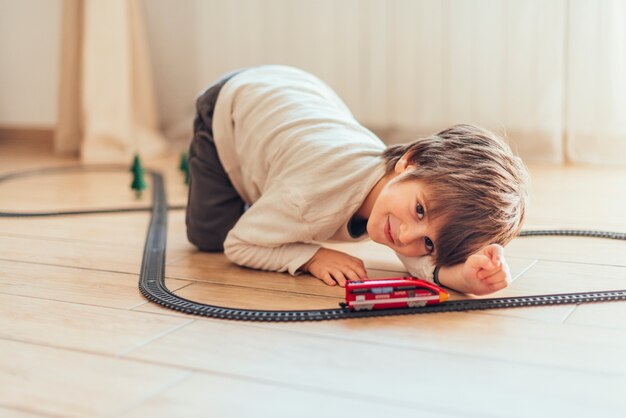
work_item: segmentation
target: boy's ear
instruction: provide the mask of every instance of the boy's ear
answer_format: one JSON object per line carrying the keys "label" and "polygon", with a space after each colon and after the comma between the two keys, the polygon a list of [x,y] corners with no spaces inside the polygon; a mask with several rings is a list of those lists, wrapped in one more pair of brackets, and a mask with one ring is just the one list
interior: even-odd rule
{"label": "boy's ear", "polygon": [[404,172],[407,168],[411,167],[415,167],[415,165],[409,163],[409,153],[407,152],[396,162],[394,171],[398,174]]}

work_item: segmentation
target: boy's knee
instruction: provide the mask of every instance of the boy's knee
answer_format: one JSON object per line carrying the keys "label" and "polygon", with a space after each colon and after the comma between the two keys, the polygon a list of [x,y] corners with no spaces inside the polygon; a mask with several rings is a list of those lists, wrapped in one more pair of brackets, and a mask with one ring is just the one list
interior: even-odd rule
{"label": "boy's knee", "polygon": [[187,229],[187,237],[190,243],[197,247],[200,251],[215,252],[221,252],[224,250],[223,243],[223,239],[215,239],[215,237],[212,238],[210,233],[203,233],[196,228],[190,227],[188,224]]}

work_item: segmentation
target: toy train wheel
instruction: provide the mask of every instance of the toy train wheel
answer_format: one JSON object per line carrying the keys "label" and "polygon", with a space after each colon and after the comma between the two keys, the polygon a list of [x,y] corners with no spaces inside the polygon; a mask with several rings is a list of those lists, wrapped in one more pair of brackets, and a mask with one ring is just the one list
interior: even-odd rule
{"label": "toy train wheel", "polygon": [[425,301],[413,301],[407,303],[408,307],[421,307],[426,306],[427,302]]}

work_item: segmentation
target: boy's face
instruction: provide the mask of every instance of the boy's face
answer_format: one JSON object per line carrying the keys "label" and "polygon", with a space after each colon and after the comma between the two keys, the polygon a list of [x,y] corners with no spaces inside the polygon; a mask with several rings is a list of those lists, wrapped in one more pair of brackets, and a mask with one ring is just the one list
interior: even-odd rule
{"label": "boy's face", "polygon": [[[438,225],[429,218],[429,199],[427,186],[421,182],[416,180],[398,181],[396,177],[385,185],[379,194],[372,208],[367,225],[368,234],[373,241],[386,245],[398,253],[407,256],[421,256],[434,254],[436,250]],[[403,167],[399,161],[400,167],[396,166],[396,174],[400,173],[407,169],[411,169],[411,165]]]}

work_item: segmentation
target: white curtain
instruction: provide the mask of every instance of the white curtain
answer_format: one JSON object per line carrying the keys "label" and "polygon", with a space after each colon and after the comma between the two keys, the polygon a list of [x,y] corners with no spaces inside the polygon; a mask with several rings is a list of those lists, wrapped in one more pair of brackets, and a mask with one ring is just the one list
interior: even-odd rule
{"label": "white curtain", "polygon": [[595,164],[626,164],[626,5],[624,1],[616,0],[570,0],[569,8],[568,37],[567,83],[565,107],[566,111],[566,133],[567,155],[571,161]]}
{"label": "white curtain", "polygon": [[64,0],[62,4],[62,39],[61,76],[59,94],[59,115],[55,138],[55,149],[65,152],[79,152],[84,162],[110,162],[129,161],[134,153],[139,152],[144,156],[160,155],[165,149],[165,142],[159,131],[150,63],[144,31],[140,0]]}
{"label": "white curtain", "polygon": [[259,0],[199,1],[196,10],[198,73],[197,90],[221,73],[237,67],[268,63],[280,63],[300,66],[318,75],[335,89],[362,123],[386,133],[393,140],[403,141],[462,122],[480,124],[506,135],[513,146],[526,160],[549,162],[582,162],[626,164],[626,21],[625,2],[618,0],[338,0]]}
{"label": "white curtain", "polygon": [[398,0],[388,3],[372,2],[379,10],[370,10],[367,23],[374,29],[368,34],[371,43],[381,30],[387,33],[387,42],[369,55],[370,67],[383,60],[385,78],[371,77],[369,89],[379,95],[372,98],[366,117],[374,127],[388,123],[399,131],[398,139],[407,140],[411,131],[424,134],[443,129],[455,123],[466,122],[482,125],[505,135],[519,153],[534,160],[561,161],[563,154],[562,138],[563,72],[564,1],[507,1],[491,0],[469,1],[459,0],[442,2]]}

